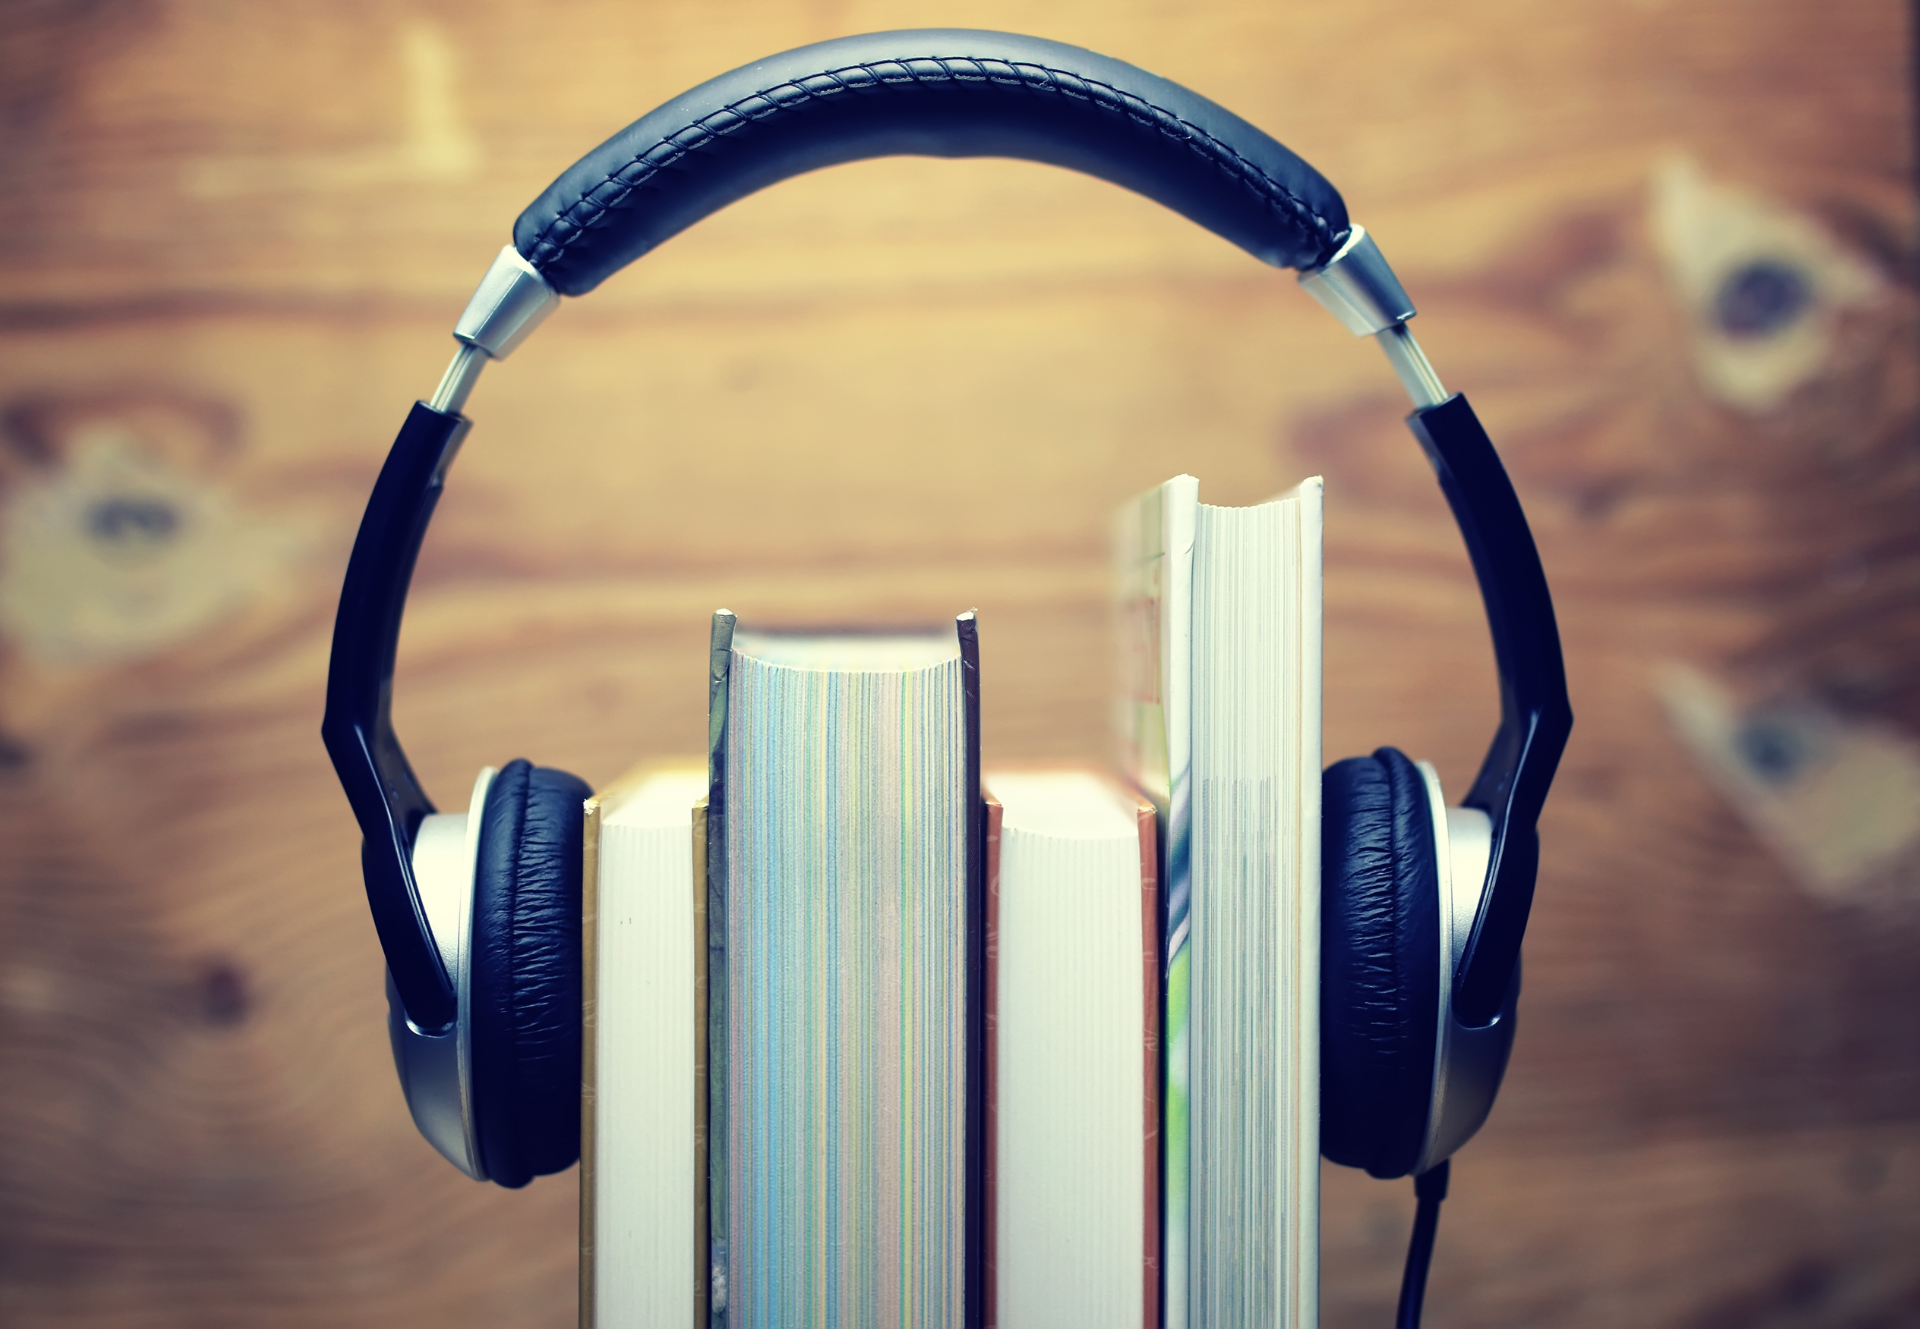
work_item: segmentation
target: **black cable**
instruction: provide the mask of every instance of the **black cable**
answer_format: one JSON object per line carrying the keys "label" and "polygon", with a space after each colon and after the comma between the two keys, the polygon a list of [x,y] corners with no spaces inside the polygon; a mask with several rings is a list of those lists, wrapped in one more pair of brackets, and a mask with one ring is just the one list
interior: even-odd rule
{"label": "black cable", "polygon": [[1419,1329],[1426,1283],[1436,1236],[1440,1205],[1447,1195],[1450,1162],[1444,1161],[1415,1178],[1417,1207],[1400,1294],[1396,1318],[1396,1329]]}

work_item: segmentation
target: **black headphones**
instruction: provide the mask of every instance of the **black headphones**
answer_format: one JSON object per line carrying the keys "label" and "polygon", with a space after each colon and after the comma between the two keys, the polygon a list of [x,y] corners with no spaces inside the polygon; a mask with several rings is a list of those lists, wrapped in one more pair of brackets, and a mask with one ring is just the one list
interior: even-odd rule
{"label": "black headphones", "polygon": [[352,552],[336,620],[323,737],[362,830],[365,884],[387,963],[395,1056],[416,1123],[439,1150],[470,1176],[512,1187],[575,1162],[579,1148],[583,780],[519,760],[480,775],[465,815],[438,815],[413,775],[390,723],[391,680],[401,618],[415,557],[468,421],[459,413],[484,364],[506,356],[549,312],[717,209],[784,178],[836,163],[889,155],[1022,158],[1080,170],[1148,196],[1300,279],[1352,332],[1377,338],[1417,407],[1408,422],[1436,470],[1469,551],[1491,627],[1499,673],[1502,723],[1462,808],[1446,808],[1433,770],[1388,747],[1329,768],[1323,786],[1322,1141],[1326,1157],[1385,1178],[1419,1174],[1428,1245],[1446,1158],[1485,1121],[1511,1048],[1521,949],[1538,863],[1537,819],[1572,723],[1549,587],[1523,514],[1491,443],[1462,395],[1448,396],[1405,325],[1415,311],[1379,251],[1326,180],[1275,140],[1201,96],[1120,61],[1051,41],[985,31],[927,30],[868,34],[796,49],[735,70],[671,100],[580,159],[527,209],[454,330],[461,347],[431,402],[415,404],[379,475]]}

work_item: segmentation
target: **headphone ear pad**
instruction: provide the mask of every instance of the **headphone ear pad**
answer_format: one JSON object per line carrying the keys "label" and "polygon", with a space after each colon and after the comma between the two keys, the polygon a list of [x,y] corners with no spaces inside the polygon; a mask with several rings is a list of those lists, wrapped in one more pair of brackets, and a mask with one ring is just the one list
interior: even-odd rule
{"label": "headphone ear pad", "polygon": [[1380,748],[1370,757],[1350,758],[1328,769],[1323,776],[1321,1150],[1331,1160],[1387,1179],[1407,1175],[1420,1158],[1432,1098],[1438,1028],[1439,930],[1438,870],[1432,811],[1421,771],[1398,749]]}
{"label": "headphone ear pad", "polygon": [[477,853],[470,973],[470,1028],[473,1113],[480,1160],[490,1180],[507,1187],[522,1187],[533,1177],[563,1170],[578,1159],[581,1069],[581,906],[584,803],[592,794],[585,782],[567,773],[514,760],[496,775],[485,803]]}

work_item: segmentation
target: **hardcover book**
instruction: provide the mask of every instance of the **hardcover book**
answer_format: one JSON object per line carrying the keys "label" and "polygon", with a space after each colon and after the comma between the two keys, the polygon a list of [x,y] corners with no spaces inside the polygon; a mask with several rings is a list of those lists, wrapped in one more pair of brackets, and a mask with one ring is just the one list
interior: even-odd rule
{"label": "hardcover book", "polygon": [[986,1127],[984,814],[980,795],[978,645],[971,612],[941,632],[808,634],[736,632],[731,613],[716,614],[712,649],[707,879],[711,1318],[714,1329],[788,1329],[800,1325],[965,1326],[984,1321]]}

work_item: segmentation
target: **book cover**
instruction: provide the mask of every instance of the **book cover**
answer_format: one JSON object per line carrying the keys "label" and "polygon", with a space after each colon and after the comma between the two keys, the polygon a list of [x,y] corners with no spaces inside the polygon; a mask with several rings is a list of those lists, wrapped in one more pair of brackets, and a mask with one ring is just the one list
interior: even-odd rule
{"label": "book cover", "polygon": [[1161,1195],[1163,1234],[1160,1254],[1168,1329],[1184,1329],[1189,1219],[1189,1022],[1191,859],[1192,582],[1199,481],[1181,474],[1123,508],[1115,524],[1115,574],[1119,672],[1115,729],[1120,769],[1153,804],[1159,824],[1160,886],[1159,953],[1163,1050]]}

